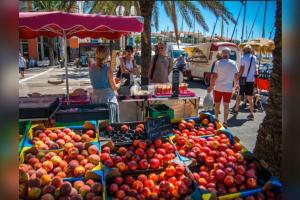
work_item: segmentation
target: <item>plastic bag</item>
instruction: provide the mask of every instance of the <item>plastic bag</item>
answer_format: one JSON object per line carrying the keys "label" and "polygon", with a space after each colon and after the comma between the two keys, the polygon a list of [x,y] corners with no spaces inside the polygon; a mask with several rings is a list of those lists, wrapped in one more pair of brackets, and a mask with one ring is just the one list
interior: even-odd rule
{"label": "plastic bag", "polygon": [[205,97],[204,98],[203,104],[204,110],[205,111],[210,111],[214,110],[214,101],[212,97],[211,93],[207,93]]}

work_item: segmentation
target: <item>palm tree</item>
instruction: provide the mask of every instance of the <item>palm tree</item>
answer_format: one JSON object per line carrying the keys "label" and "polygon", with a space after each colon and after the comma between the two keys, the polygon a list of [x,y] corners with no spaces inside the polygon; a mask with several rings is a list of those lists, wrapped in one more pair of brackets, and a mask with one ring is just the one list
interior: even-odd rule
{"label": "palm tree", "polygon": [[258,131],[257,141],[255,146],[254,151],[258,158],[262,159],[267,162],[271,169],[274,175],[280,176],[281,163],[282,157],[282,80],[282,46],[281,42],[282,34],[282,30],[281,26],[282,20],[282,4],[281,0],[277,0],[276,20],[275,25],[276,29],[274,43],[275,41],[275,48],[273,52],[273,70],[270,81],[270,90],[269,97],[268,106],[266,110],[266,115]]}
{"label": "palm tree", "polygon": [[[160,2],[165,11],[167,15],[171,20],[173,22],[175,35],[176,35],[176,41],[180,40],[179,39],[178,28],[177,16],[180,14],[190,29],[193,26],[192,19],[195,19],[195,22],[204,28],[204,30],[208,31],[208,27],[203,16],[200,11],[199,6],[200,6],[213,12],[217,16],[222,17],[227,24],[229,20],[235,23],[231,13],[225,8],[221,1],[212,0],[210,1],[170,1],[141,0],[136,1],[126,1],[121,3],[125,7],[125,11],[129,11],[129,6],[134,5],[137,9],[137,14],[144,17],[144,30],[141,35],[141,49],[142,53],[141,57],[142,61],[142,77],[147,77],[149,65],[151,57],[151,22],[153,19],[154,26],[158,31],[159,19],[159,4]],[[103,14],[112,14],[115,12],[115,8],[122,2],[120,1],[99,1],[94,3],[92,7],[91,12],[93,13],[97,12]]]}
{"label": "palm tree", "polygon": [[[34,3],[33,10],[36,11],[56,11],[75,12],[76,8],[77,10],[76,1],[63,1],[59,0],[49,1],[44,0],[40,1],[36,0],[32,2]],[[49,38],[48,40],[49,58],[50,62],[50,66],[52,66],[55,64],[54,51],[54,45],[55,39],[53,38]]]}

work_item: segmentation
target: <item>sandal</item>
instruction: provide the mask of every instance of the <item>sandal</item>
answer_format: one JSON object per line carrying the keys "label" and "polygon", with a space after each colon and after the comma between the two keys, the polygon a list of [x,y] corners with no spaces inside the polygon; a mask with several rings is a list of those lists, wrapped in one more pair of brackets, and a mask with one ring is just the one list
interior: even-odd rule
{"label": "sandal", "polygon": [[223,122],[223,127],[227,129],[228,125],[227,122]]}

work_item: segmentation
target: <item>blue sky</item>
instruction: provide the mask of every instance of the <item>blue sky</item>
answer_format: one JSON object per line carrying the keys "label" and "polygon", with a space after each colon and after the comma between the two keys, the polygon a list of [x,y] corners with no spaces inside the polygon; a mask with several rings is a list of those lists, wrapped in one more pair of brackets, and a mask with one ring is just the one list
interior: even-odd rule
{"label": "blue sky", "polygon": [[[262,33],[263,20],[265,1],[247,1],[247,6],[245,22],[245,27],[244,38],[245,40],[246,28],[247,27],[248,36],[255,17],[255,16],[260,4],[261,5],[256,21],[253,26],[253,38],[261,37]],[[267,13],[266,17],[265,30],[265,37],[268,38],[273,27],[275,22],[276,6],[276,1],[268,0]],[[161,7],[161,2],[157,2],[160,8],[159,27],[159,32],[162,30],[174,30],[173,25],[167,16],[162,6]],[[210,36],[213,30],[213,27],[216,21],[216,17],[212,13],[205,9],[199,6],[201,12],[204,17],[209,28],[209,32],[204,32],[205,36]],[[234,18],[237,19],[238,13],[242,4],[238,1],[224,1],[225,7],[232,13]],[[225,22],[223,35],[227,38],[227,28],[228,30],[228,37],[230,38],[232,34],[234,28],[234,24],[229,22],[228,26]],[[242,27],[243,13],[242,9],[241,15],[238,22],[237,29],[237,34],[233,38],[241,39]],[[221,20],[219,19],[214,33],[221,34]],[[195,32],[199,32],[203,33],[203,28],[196,24],[195,28]],[[181,31],[182,18],[179,14],[178,16],[178,26]],[[183,31],[190,31],[185,23],[183,23]],[[287,0],[283,0],[283,10],[287,5]],[[156,32],[155,28],[153,26],[151,31]],[[275,31],[274,29],[271,38],[275,37],[274,36]],[[191,27],[190,32],[194,30]],[[252,37],[250,34],[250,40]],[[283,19],[284,22],[284,16]]]}

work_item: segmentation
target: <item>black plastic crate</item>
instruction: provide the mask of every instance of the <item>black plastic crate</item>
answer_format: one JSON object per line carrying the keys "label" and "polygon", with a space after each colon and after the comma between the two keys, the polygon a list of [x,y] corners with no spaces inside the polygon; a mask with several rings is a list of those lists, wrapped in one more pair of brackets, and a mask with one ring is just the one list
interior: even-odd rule
{"label": "black plastic crate", "polygon": [[87,105],[62,105],[55,114],[55,120],[58,122],[73,122],[89,120],[104,120],[109,119],[109,109],[107,104],[89,104]]}
{"label": "black plastic crate", "polygon": [[44,96],[46,97],[19,97],[19,119],[25,119],[44,118],[50,118],[54,111],[58,108],[59,104],[59,99],[60,98],[56,97]]}

